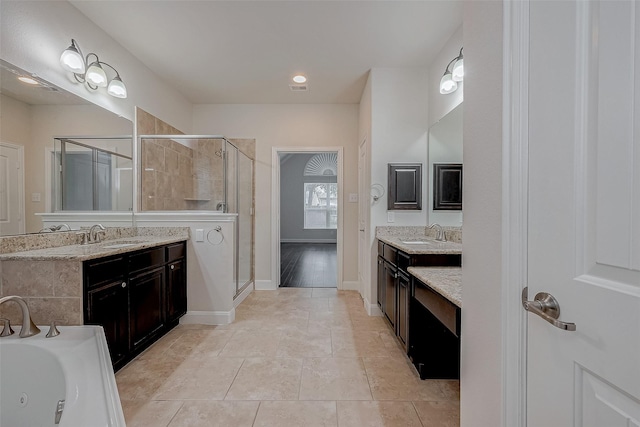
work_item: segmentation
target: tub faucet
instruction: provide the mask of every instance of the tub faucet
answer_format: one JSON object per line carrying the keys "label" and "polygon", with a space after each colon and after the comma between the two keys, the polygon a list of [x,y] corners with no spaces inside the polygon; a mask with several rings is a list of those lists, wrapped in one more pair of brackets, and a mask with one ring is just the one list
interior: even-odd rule
{"label": "tub faucet", "polygon": [[100,235],[101,233],[104,234],[106,233],[106,230],[104,226],[100,224],[95,224],[90,228],[89,235],[89,242],[92,243],[100,243],[101,240]]}
{"label": "tub faucet", "polygon": [[21,309],[22,315],[22,323],[21,330],[19,334],[19,337],[23,338],[32,336],[37,334],[41,331],[32,321],[28,307],[25,301],[19,296],[7,296],[0,299],[0,305],[6,302],[11,301],[18,303]]}
{"label": "tub faucet", "polygon": [[432,224],[433,225],[428,226],[429,229],[436,228],[437,233],[436,240],[439,241],[446,242],[446,238],[442,226],[436,223]]}

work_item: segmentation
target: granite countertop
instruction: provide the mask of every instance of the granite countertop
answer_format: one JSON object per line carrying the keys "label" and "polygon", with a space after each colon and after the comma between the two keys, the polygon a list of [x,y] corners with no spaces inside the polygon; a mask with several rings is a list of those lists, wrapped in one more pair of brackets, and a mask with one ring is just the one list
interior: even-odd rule
{"label": "granite countertop", "polygon": [[[384,236],[378,235],[377,239],[386,243],[408,254],[462,254],[462,244],[460,243],[448,241],[446,242],[440,242],[429,236],[414,235],[398,236]],[[407,244],[406,241],[413,241],[428,242],[423,244]]]}
{"label": "granite countertop", "polygon": [[462,308],[462,292],[461,277],[462,271],[461,267],[409,267],[408,272],[419,280],[427,285],[435,291],[457,306]]}
{"label": "granite countertop", "polygon": [[[84,245],[77,244],[41,249],[30,250],[19,252],[13,252],[4,254],[0,254],[0,260],[8,261],[11,260],[30,260],[34,261],[43,260],[53,260],[82,261],[110,256],[168,244],[188,240],[189,236],[188,230],[183,232],[173,233],[164,236],[140,235],[115,239],[104,240],[100,243]],[[113,245],[122,245],[127,246],[113,247]]]}

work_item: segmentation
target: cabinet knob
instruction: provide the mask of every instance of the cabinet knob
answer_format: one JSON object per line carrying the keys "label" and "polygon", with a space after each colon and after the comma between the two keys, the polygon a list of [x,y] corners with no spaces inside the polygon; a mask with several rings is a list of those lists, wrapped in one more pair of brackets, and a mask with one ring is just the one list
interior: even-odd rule
{"label": "cabinet knob", "polygon": [[121,286],[122,288],[126,288],[127,284],[126,282],[122,282]]}
{"label": "cabinet knob", "polygon": [[170,268],[172,270],[176,269],[175,268],[175,265],[171,265]]}

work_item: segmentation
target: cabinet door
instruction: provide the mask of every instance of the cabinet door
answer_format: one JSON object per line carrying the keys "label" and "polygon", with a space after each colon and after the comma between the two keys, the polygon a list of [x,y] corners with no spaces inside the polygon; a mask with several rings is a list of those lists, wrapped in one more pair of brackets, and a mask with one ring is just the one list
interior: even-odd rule
{"label": "cabinet door", "polygon": [[167,267],[167,322],[170,323],[177,320],[181,316],[186,313],[187,307],[186,282],[186,275],[185,260],[180,260],[170,263]]}
{"label": "cabinet door", "polygon": [[163,266],[149,271],[134,277],[130,281],[131,321],[131,334],[132,346],[134,350],[145,345],[147,341],[163,328],[164,324],[164,301],[163,292],[165,288],[165,267]]}
{"label": "cabinet door", "polygon": [[127,283],[121,280],[117,280],[108,284],[103,287],[94,289],[87,292],[86,324],[99,325],[103,326],[112,362],[115,367],[127,357],[129,350],[129,304]]}
{"label": "cabinet door", "polygon": [[396,320],[396,291],[397,269],[385,261],[384,264],[385,292],[385,299],[384,303],[385,309],[385,315],[391,324],[391,325],[395,330]]}
{"label": "cabinet door", "polygon": [[377,273],[377,302],[380,309],[384,314],[385,310],[384,301],[385,291],[386,293],[385,284],[385,280],[384,259],[380,256],[378,256]]}
{"label": "cabinet door", "polygon": [[404,345],[406,350],[408,339],[408,327],[410,284],[410,278],[400,272],[398,274],[398,306],[397,329],[397,336]]}

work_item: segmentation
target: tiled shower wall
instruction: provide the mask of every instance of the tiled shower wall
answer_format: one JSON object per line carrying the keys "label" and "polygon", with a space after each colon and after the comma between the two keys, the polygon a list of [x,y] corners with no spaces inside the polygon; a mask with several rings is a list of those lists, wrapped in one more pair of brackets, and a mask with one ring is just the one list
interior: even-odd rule
{"label": "tiled shower wall", "polygon": [[[167,139],[144,139],[141,144],[142,179],[141,198],[143,211],[164,210],[215,210],[218,203],[224,201],[223,165],[221,156],[222,140],[187,140],[186,145],[176,141]],[[182,135],[182,132],[143,110],[138,108],[137,113],[138,135]]]}

